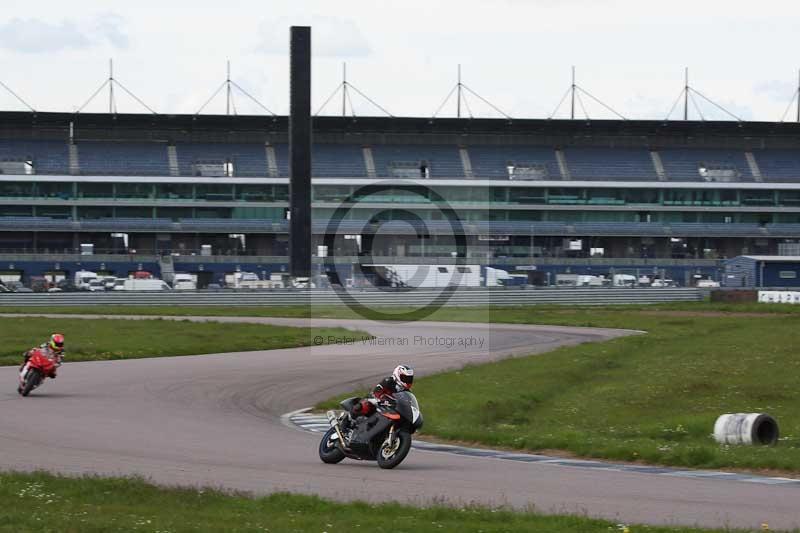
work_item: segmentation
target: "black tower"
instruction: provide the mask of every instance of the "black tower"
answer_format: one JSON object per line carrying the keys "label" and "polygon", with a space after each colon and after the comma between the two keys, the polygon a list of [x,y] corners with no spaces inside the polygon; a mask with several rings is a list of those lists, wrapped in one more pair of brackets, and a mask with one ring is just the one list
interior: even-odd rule
{"label": "black tower", "polygon": [[295,277],[309,277],[311,273],[311,249],[312,245],[311,224],[311,96],[311,27],[293,27],[291,28],[290,45],[290,103],[289,136],[290,178],[289,192],[290,234],[289,238],[290,274]]}

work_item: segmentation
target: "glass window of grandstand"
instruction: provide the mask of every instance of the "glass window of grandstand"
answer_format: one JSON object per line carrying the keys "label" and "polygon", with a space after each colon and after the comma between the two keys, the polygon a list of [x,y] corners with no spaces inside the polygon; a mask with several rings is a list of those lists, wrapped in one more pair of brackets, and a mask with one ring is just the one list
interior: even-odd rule
{"label": "glass window of grandstand", "polygon": [[28,217],[33,216],[33,207],[29,206],[24,206],[8,205],[4,206],[0,205],[0,217]]}
{"label": "glass window of grandstand", "polygon": [[[438,187],[433,190],[434,194],[430,194],[431,200],[435,201],[436,197],[439,196],[449,202],[487,203],[493,201],[494,193],[489,188],[483,187]],[[500,196],[501,200],[505,202],[505,195],[503,192]]]}
{"label": "glass window of grandstand", "polygon": [[458,203],[464,203],[479,200],[479,191],[481,190],[471,187],[447,187],[439,189],[438,193],[449,202]]}
{"label": "glass window of grandstand", "polygon": [[72,183],[60,182],[41,182],[36,184],[37,196],[47,198],[66,200],[72,198],[72,189],[73,187]]}
{"label": "glass window of grandstand", "polygon": [[347,186],[329,186],[319,185],[313,187],[313,197],[314,201],[323,202],[343,202],[349,197],[351,188]]}
{"label": "glass window of grandstand", "polygon": [[275,185],[273,195],[274,201],[288,201],[288,185]]}
{"label": "glass window of grandstand", "polygon": [[568,188],[551,188],[548,192],[548,203],[553,204],[582,204],[586,203],[585,196],[584,197],[585,190]]}
{"label": "glass window of grandstand", "polygon": [[233,185],[225,184],[196,184],[196,198],[208,201],[229,201],[233,200]]}
{"label": "glass window of grandstand", "polygon": [[509,199],[509,189],[504,187],[491,187],[491,201],[495,203],[508,203]]}
{"label": "glass window of grandstand", "polygon": [[744,190],[740,192],[742,200],[741,201],[743,205],[774,205],[775,201],[775,196],[773,190]]}
{"label": "glass window of grandstand", "polygon": [[110,183],[77,183],[78,191],[78,198],[113,198],[114,194],[114,185]]}
{"label": "glass window of grandstand", "polygon": [[794,190],[792,191],[779,191],[779,205],[786,206],[796,206],[800,205],[800,190]]}
{"label": "glass window of grandstand", "polygon": [[35,206],[35,216],[40,217],[44,217],[60,219],[70,219],[72,216],[72,208],[68,206]]}
{"label": "glass window of grandstand", "polygon": [[624,189],[619,192],[624,199],[623,203],[632,204],[656,204],[660,203],[659,195],[659,191],[655,189]]}
{"label": "glass window of grandstand", "polygon": [[13,198],[29,198],[34,196],[35,184],[32,182],[0,182],[0,197]]}
{"label": "glass window of grandstand", "polygon": [[115,189],[115,197],[121,199],[149,199],[154,197],[154,185],[147,183],[117,183]]}
{"label": "glass window of grandstand", "polygon": [[361,188],[356,191],[353,196],[356,201],[364,202],[385,203],[424,203],[428,202],[428,191],[424,188],[410,186],[408,187],[400,187],[384,190],[375,190],[370,187]]}
{"label": "glass window of grandstand", "polygon": [[241,184],[243,185],[236,185],[235,192],[235,198],[237,201],[252,202],[267,202],[273,200],[273,186],[267,185]]}
{"label": "glass window of grandstand", "polygon": [[668,189],[664,191],[664,205],[693,205],[693,196],[691,190],[679,189]]}
{"label": "glass window of grandstand", "polygon": [[77,211],[79,220],[90,220],[107,218],[111,218],[114,216],[113,207],[99,206],[93,206],[89,207],[79,207]]}
{"label": "glass window of grandstand", "polygon": [[190,184],[156,184],[156,196],[158,199],[177,200],[189,200],[193,199],[193,186]]}
{"label": "glass window of grandstand", "polygon": [[605,188],[601,189],[591,189],[587,190],[587,204],[604,205],[616,205],[625,203],[624,197],[625,193],[625,189],[614,189]]}
{"label": "glass window of grandstand", "polygon": [[508,202],[514,204],[541,204],[545,202],[545,194],[543,188],[522,187],[518,188],[514,187],[515,188],[509,188],[508,195]]}

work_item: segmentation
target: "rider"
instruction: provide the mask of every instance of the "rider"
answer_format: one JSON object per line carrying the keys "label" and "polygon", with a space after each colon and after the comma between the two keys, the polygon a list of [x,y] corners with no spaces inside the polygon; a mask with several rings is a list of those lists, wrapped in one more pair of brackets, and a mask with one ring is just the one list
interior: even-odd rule
{"label": "rider", "polygon": [[371,398],[363,399],[353,407],[350,413],[350,421],[354,420],[360,416],[369,416],[375,409],[375,403],[382,401],[394,399],[394,393],[410,390],[413,384],[414,374],[413,368],[409,365],[405,364],[401,364],[396,367],[391,375],[380,381],[371,392]]}
{"label": "rider", "polygon": [[[49,341],[31,349],[24,354],[24,360],[20,368],[20,372],[22,371],[30,358],[34,350],[39,350],[42,354],[44,356],[54,361],[57,369],[60,366],[64,357],[64,349],[65,339],[63,334],[57,333],[53,333],[50,337]],[[50,377],[54,379],[56,378],[56,370],[54,369],[52,374]]]}

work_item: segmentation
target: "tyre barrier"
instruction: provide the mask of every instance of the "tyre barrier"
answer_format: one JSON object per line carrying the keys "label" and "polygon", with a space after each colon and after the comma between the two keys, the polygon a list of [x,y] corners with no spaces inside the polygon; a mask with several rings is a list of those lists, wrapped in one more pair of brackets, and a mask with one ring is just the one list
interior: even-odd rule
{"label": "tyre barrier", "polygon": [[723,444],[750,445],[775,445],[779,437],[779,428],[777,422],[772,416],[762,413],[737,413],[733,414],[723,414],[716,420],[714,428],[714,437],[717,442]]}

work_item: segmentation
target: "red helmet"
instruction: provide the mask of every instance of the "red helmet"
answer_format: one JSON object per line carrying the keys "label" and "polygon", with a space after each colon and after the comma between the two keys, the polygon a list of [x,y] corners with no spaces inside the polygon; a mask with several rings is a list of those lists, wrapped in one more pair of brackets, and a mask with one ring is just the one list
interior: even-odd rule
{"label": "red helmet", "polygon": [[412,388],[414,376],[414,372],[413,368],[409,365],[398,365],[394,370],[392,375],[396,383],[401,386],[407,390]]}
{"label": "red helmet", "polygon": [[48,345],[51,350],[55,353],[59,354],[63,353],[64,349],[64,345],[65,339],[63,334],[55,333],[51,335]]}

